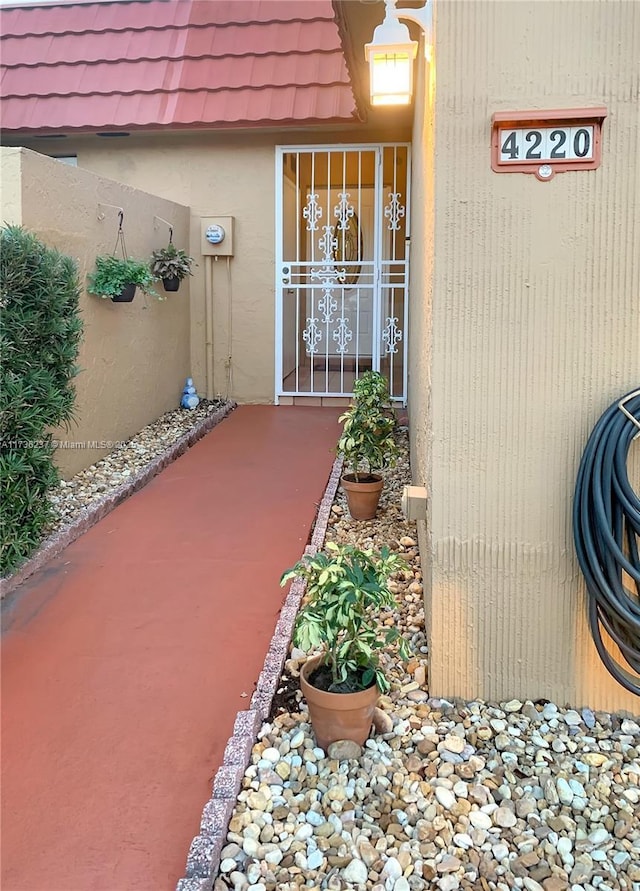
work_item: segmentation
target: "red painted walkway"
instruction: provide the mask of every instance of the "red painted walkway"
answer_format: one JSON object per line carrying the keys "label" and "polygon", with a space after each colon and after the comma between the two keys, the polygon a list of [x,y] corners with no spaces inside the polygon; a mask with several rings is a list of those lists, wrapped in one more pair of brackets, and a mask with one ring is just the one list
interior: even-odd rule
{"label": "red painted walkway", "polygon": [[283,598],[278,576],[302,554],[330,472],[338,433],[338,409],[296,407],[244,406],[234,412],[194,447],[62,553],[54,562],[20,588],[6,612],[2,649],[2,891],[171,891],[183,873],[186,855],[238,709],[246,708],[260,671]]}

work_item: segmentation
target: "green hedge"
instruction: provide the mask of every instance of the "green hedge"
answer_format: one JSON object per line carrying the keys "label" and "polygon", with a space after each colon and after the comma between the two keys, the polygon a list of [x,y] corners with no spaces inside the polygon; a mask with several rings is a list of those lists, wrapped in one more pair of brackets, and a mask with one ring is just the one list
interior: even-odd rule
{"label": "green hedge", "polygon": [[53,512],[47,494],[59,479],[53,460],[52,428],[70,421],[73,414],[75,394],[72,380],[78,371],[76,364],[82,329],[79,307],[80,288],[77,265],[72,259],[45,245],[34,235],[17,226],[8,226],[0,232],[0,573],[4,576],[16,569],[39,544]]}

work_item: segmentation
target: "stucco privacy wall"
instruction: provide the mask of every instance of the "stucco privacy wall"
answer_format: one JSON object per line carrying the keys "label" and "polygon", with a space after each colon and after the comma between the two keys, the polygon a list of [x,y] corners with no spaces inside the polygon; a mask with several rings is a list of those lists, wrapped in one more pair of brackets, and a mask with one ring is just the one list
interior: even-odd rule
{"label": "stucco privacy wall", "polygon": [[19,151],[1,149],[0,154],[0,204],[3,221],[20,221],[22,217],[22,202],[20,169],[21,165],[21,155]]}
{"label": "stucco privacy wall", "polygon": [[[207,312],[211,311],[213,339],[213,378],[210,395],[229,396],[243,402],[272,402],[274,389],[274,247],[275,231],[274,208],[274,138],[241,138],[222,135],[206,138],[185,134],[152,139],[146,136],[131,137],[112,147],[95,138],[74,142],[79,164],[107,176],[191,206],[190,246],[198,264],[191,282],[191,318],[192,370],[197,385],[203,393],[207,386]],[[205,259],[200,253],[202,216],[231,216],[235,217],[233,258]]]}
{"label": "stucco privacy wall", "polygon": [[[183,282],[179,291],[164,301],[144,297],[138,290],[132,304],[117,304],[83,293],[80,299],[85,332],[79,358],[80,373],[76,380],[76,421],[68,431],[57,431],[54,437],[71,444],[125,440],[168,410],[177,406],[184,381],[189,372],[189,305],[188,282]],[[81,282],[85,282],[87,272],[93,269],[96,255],[112,253],[116,239],[119,207],[124,209],[124,228],[128,255],[143,258],[149,257],[153,249],[168,243],[168,227],[153,218],[157,216],[174,224],[174,241],[180,245],[188,240],[190,209],[21,148],[2,148],[3,207],[2,220],[23,225],[47,243],[79,260]],[[109,448],[59,448],[55,458],[63,476],[69,477],[108,452]]]}
{"label": "stucco privacy wall", "polygon": [[[432,437],[432,454],[421,444],[422,458],[415,465],[431,496],[431,528],[422,531],[431,644],[430,687],[435,695],[504,699],[530,697],[614,710],[640,711],[640,702],[613,681],[600,664],[586,626],[584,587],[575,558],[571,529],[572,493],[580,456],[593,425],[609,403],[640,383],[640,332],[637,197],[640,193],[638,89],[640,74],[640,5],[633,2],[441,2],[437,5],[435,152],[435,229],[431,356],[431,432],[425,416],[412,412],[414,445]],[[493,111],[607,105],[601,169],[590,172],[566,172],[543,184],[532,175],[492,173],[490,163],[490,119]],[[414,292],[412,309],[426,317],[428,310]],[[640,490],[640,462],[636,461],[631,475]],[[428,373],[422,373],[419,385],[428,388]]]}
{"label": "stucco privacy wall", "polygon": [[[191,207],[190,248],[198,263],[191,281],[191,313],[192,373],[201,392],[207,388],[207,302],[211,311],[210,321],[213,334],[213,377],[210,394],[229,396],[240,402],[272,403],[274,399],[275,349],[275,147],[279,145],[316,143],[329,144],[389,141],[389,133],[344,130],[337,132],[263,132],[138,134],[119,140],[105,140],[95,136],[69,137],[63,146],[66,153],[77,153],[79,166]],[[234,216],[234,257],[205,261],[201,254],[201,216]],[[43,151],[60,152],[60,146],[40,139],[39,148]],[[408,140],[409,133],[398,127],[391,138]]]}

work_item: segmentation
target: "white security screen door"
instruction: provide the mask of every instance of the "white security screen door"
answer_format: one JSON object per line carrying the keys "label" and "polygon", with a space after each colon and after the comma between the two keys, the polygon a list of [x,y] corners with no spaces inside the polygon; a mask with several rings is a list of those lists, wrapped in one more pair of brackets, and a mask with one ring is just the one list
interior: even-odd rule
{"label": "white security screen door", "polygon": [[276,397],[295,396],[351,397],[354,379],[370,368],[386,374],[394,401],[406,403],[409,206],[409,146],[405,144],[338,148],[302,147],[277,149]]}

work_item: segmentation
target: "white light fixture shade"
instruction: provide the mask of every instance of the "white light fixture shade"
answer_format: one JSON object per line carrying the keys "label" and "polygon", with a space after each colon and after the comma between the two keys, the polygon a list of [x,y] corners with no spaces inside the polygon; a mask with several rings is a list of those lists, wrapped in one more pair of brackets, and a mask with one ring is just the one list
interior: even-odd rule
{"label": "white light fixture shade", "polygon": [[384,22],[376,27],[372,41],[365,45],[365,57],[369,63],[370,75],[370,99],[372,105],[406,105],[410,103],[413,91],[413,61],[416,57],[418,44],[411,39],[407,26],[394,19],[387,17]]}
{"label": "white light fixture shade", "polygon": [[396,9],[396,0],[385,0],[386,8],[384,21],[375,28],[372,41],[365,45],[365,57],[369,65],[370,73],[370,100],[372,105],[407,105],[411,102],[413,90],[413,63],[417,53],[418,43],[412,40],[408,28],[398,20],[404,18],[420,26],[425,35],[425,56],[430,62],[432,35],[432,10],[428,0],[422,8]]}
{"label": "white light fixture shade", "polygon": [[371,55],[369,60],[370,72],[370,100],[372,105],[406,105],[410,104],[413,92],[413,58],[409,52],[401,51],[396,48],[389,52],[376,50]]}

